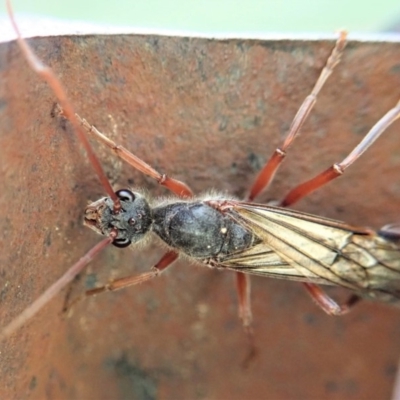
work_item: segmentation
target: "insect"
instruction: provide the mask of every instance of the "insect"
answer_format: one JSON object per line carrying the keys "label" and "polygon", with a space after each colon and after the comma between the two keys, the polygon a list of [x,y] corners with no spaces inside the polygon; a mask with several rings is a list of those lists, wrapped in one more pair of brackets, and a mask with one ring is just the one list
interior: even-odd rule
{"label": "insect", "polygon": [[[250,288],[249,275],[253,274],[300,281],[320,307],[329,314],[339,315],[344,313],[361,298],[368,298],[396,304],[400,299],[399,287],[400,269],[400,226],[395,224],[386,227],[377,233],[372,230],[291,210],[285,208],[342,174],[400,115],[399,104],[383,116],[358,145],[345,159],[291,191],[277,207],[252,202],[269,184],[315,103],[318,94],[339,61],[346,43],[346,34],[342,32],[311,94],[307,96],[294,119],[284,143],[277,149],[261,171],[250,190],[248,198],[242,201],[217,194],[195,197],[187,185],[160,173],[106,136],[75,114],[52,70],[42,64],[18,34],[21,48],[33,68],[47,80],[58,97],[62,113],[73,125],[108,195],[90,204],[85,211],[85,225],[107,237],[92,249],[23,312],[0,332],[0,339],[4,339],[25,323],[63,288],[105,247],[112,243],[118,247],[125,247],[144,239],[149,234],[156,234],[170,248],[149,273],[119,279],[87,292],[86,296],[119,289],[153,279],[170,266],[181,253],[208,267],[232,270],[236,273],[239,302],[239,313],[245,327],[251,325]],[[177,196],[168,200],[149,202],[143,194],[135,190],[123,189],[114,193],[83,131],[82,127],[135,168],[156,180]],[[340,305],[324,293],[318,284],[336,285],[348,288],[353,293],[347,303]],[[17,27],[10,11],[10,17],[17,32]]]}

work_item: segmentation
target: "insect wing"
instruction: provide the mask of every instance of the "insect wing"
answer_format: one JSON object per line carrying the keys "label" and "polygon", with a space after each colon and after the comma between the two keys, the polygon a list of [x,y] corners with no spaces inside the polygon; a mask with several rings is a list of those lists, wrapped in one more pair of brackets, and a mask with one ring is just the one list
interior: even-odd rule
{"label": "insect wing", "polygon": [[227,212],[237,221],[241,223],[257,235],[261,242],[239,254],[234,254],[221,261],[225,267],[259,275],[269,275],[279,278],[342,286],[361,293],[384,289],[387,280],[400,282],[400,250],[395,243],[385,240],[366,228],[355,227],[342,222],[282,208],[249,203],[234,202]]}
{"label": "insect wing", "polygon": [[[322,284],[329,284],[329,282],[314,274],[309,273],[308,276],[303,275],[296,266],[280,257],[278,253],[273,250],[265,241],[262,240],[247,250],[228,255],[224,259],[220,261],[219,265],[240,272],[280,279],[311,282]],[[246,226],[251,229],[249,225]]]}

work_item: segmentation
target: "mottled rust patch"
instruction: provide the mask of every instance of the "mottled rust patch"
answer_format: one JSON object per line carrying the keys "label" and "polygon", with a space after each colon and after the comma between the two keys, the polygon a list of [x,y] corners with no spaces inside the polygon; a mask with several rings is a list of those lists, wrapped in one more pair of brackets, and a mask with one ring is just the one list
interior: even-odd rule
{"label": "mottled rust patch", "polygon": [[[59,296],[28,325],[0,346],[1,398],[43,399],[100,398],[332,398],[388,398],[393,384],[394,370],[400,351],[400,311],[366,302],[341,319],[322,314],[298,284],[252,277],[255,340],[259,353],[247,371],[240,366],[247,352],[247,342],[238,319],[232,274],[220,273],[180,263],[156,281],[138,287],[99,296],[78,304],[69,317],[61,313],[66,293]],[[67,88],[69,96],[82,116],[160,170],[188,183],[197,192],[214,188],[243,197],[254,176],[254,172],[281,141],[299,105],[314,84],[334,42],[215,40],[130,35],[126,36],[49,37],[29,41],[40,57],[52,66]],[[100,239],[81,224],[87,202],[104,194],[70,127],[51,115],[55,98],[48,88],[27,66],[14,42],[0,44],[0,165],[1,177],[0,216],[0,324],[10,320]],[[315,109],[271,188],[260,200],[280,198],[290,187],[344,157],[369,129],[398,99],[400,47],[398,43],[356,43],[346,49],[342,62],[322,93]],[[398,124],[392,127],[345,176],[298,204],[297,209],[376,228],[399,219],[400,189],[400,145]],[[161,256],[163,250],[152,246],[146,250],[107,249],[87,270],[91,282],[106,282],[110,278],[146,270]],[[134,183],[159,196],[166,191],[101,151],[111,177],[119,182],[115,189]],[[80,279],[71,287],[72,298],[83,292],[87,279]]]}

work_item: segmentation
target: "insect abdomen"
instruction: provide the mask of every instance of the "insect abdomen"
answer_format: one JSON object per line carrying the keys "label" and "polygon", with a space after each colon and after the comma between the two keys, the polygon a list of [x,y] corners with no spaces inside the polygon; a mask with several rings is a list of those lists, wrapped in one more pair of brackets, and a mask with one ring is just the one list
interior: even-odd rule
{"label": "insect abdomen", "polygon": [[202,202],[194,202],[192,203],[181,202],[159,207],[154,209],[154,219],[153,230],[163,241],[169,245],[182,251],[188,255],[200,259],[220,257],[237,251],[241,251],[251,246],[254,241],[254,235],[250,232],[227,216],[215,209]]}

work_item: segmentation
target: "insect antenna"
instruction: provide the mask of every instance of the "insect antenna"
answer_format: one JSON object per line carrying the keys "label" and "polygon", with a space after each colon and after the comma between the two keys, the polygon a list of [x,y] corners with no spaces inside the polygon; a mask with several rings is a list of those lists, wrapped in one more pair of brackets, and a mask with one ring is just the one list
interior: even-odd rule
{"label": "insect antenna", "polygon": [[[114,192],[109,181],[104,172],[76,116],[72,106],[68,99],[65,91],[60,82],[50,68],[39,60],[22,36],[15,20],[10,0],[6,0],[7,9],[11,23],[17,35],[17,41],[20,48],[27,60],[31,68],[41,76],[50,86],[53,90],[59,101],[65,116],[72,124],[78,137],[86,151],[89,159],[98,176],[100,181],[107,193],[113,201],[113,209],[114,213],[118,213],[121,208],[120,199]],[[85,268],[85,266],[117,237],[117,232],[113,229],[109,236],[101,241],[91,249],[71,267],[54,283],[34,301],[20,314],[6,326],[0,330],[0,342],[8,337],[36,314]]]}

